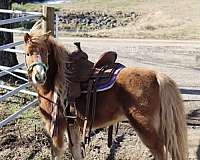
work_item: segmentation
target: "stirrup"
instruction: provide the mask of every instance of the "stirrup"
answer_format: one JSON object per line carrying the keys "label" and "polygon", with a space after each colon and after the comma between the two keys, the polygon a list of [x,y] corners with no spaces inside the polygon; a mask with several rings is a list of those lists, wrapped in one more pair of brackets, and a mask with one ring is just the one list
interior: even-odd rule
{"label": "stirrup", "polygon": [[78,117],[76,116],[72,116],[68,115],[67,117],[65,114],[65,118],[72,119],[76,119]]}
{"label": "stirrup", "polygon": [[64,116],[68,124],[68,125],[72,126],[76,123],[77,115],[76,110],[73,110],[71,113],[70,109],[72,109],[70,107],[72,106],[69,105],[65,107],[64,110]]}

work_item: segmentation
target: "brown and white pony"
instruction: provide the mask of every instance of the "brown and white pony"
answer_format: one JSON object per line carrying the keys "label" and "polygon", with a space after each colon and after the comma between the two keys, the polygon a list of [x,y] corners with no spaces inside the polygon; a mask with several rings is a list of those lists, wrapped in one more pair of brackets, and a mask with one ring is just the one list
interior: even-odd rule
{"label": "brown and white pony", "polygon": [[[107,91],[99,92],[97,95],[97,101],[96,112],[93,127],[96,128],[105,127],[122,120],[126,118],[137,132],[144,144],[149,148],[156,160],[166,160],[170,158],[174,160],[187,160],[187,132],[185,115],[183,103],[179,90],[175,82],[165,74],[144,68],[126,67],[120,71],[113,87]],[[26,63],[28,67],[28,72],[30,80],[38,93],[40,102],[39,106],[45,122],[47,130],[52,137],[53,142],[54,156],[55,159],[60,159],[61,152],[64,143],[63,141],[64,133],[66,130],[67,122],[63,114],[63,106],[61,101],[58,96],[57,91],[63,89],[64,80],[65,56],[68,53],[64,47],[55,41],[55,39],[47,33],[43,33],[36,30],[24,35],[26,54]],[[69,127],[72,142],[69,147],[73,155],[74,159],[79,160],[84,159],[81,148],[80,141],[80,132],[83,127],[85,113],[86,95],[82,94],[77,100],[77,105],[78,116],[77,123]],[[53,123],[57,125],[52,125],[53,113],[57,106],[57,116]],[[90,122],[91,116],[87,117]],[[53,129],[55,133],[51,134]]]}

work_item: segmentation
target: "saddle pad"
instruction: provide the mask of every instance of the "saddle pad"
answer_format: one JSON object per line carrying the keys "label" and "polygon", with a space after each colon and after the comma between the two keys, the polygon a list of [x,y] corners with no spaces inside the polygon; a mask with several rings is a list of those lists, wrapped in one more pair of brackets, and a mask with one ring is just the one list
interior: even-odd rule
{"label": "saddle pad", "polygon": [[[113,87],[114,84],[116,80],[116,78],[118,74],[125,66],[119,63],[116,63],[116,65],[113,71],[112,72],[112,73],[109,79],[103,83],[99,83],[99,85],[97,82],[96,86],[97,92],[99,92],[107,90]],[[86,90],[82,90],[81,93],[87,93],[87,92]]]}

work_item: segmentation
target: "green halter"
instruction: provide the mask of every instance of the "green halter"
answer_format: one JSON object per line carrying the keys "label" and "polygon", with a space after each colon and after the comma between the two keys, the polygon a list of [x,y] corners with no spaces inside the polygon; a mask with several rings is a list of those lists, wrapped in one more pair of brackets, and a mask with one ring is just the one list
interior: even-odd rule
{"label": "green halter", "polygon": [[32,71],[34,66],[39,65],[43,67],[46,73],[49,67],[48,64],[46,64],[42,62],[33,62],[32,64],[27,67],[27,71],[29,72]]}

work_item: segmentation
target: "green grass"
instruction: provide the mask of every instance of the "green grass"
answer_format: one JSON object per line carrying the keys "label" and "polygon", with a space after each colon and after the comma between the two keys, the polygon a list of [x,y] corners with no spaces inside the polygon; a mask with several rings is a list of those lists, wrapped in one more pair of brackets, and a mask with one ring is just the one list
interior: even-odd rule
{"label": "green grass", "polygon": [[[12,96],[8,98],[0,103],[0,121],[6,118],[17,111],[23,106],[29,102],[33,101],[35,98],[35,97],[20,93],[17,94]],[[26,123],[26,121],[28,121],[32,119],[39,119],[39,114],[38,110],[34,107],[33,108],[31,107],[20,115],[15,121],[14,119],[14,124],[17,121],[22,121],[20,122]],[[1,94],[5,94],[6,92],[6,90],[1,89],[0,92]]]}
{"label": "green grass", "polygon": [[[20,4],[14,3],[12,5],[12,9],[15,10],[27,11],[31,11],[42,12],[42,9],[43,5],[46,5],[42,3],[29,3],[22,5],[24,4]],[[57,10],[56,11],[60,9],[62,9],[63,5],[57,4],[55,5],[48,5],[48,6],[53,7]]]}
{"label": "green grass", "polygon": [[[133,10],[133,6],[136,7],[139,3],[139,1],[137,0],[109,0],[111,1],[103,0],[73,0],[69,3],[67,3],[48,5],[57,9],[61,9],[80,10],[89,10],[87,9],[94,10],[111,10],[109,11],[118,10]],[[39,3],[28,3],[24,5],[15,3],[11,7],[15,10],[34,11],[41,11],[42,7],[42,5],[46,5],[47,4]]]}
{"label": "green grass", "polygon": [[62,8],[64,8],[68,10],[90,10],[104,11],[108,12],[123,11],[138,11],[139,5],[140,7],[141,1],[139,0],[72,0],[72,3],[67,4],[62,6]]}
{"label": "green grass", "polygon": [[14,10],[29,11],[41,11],[42,9],[42,4],[40,3],[28,3],[23,5],[21,4],[14,3],[13,5],[12,3],[12,9]]}

